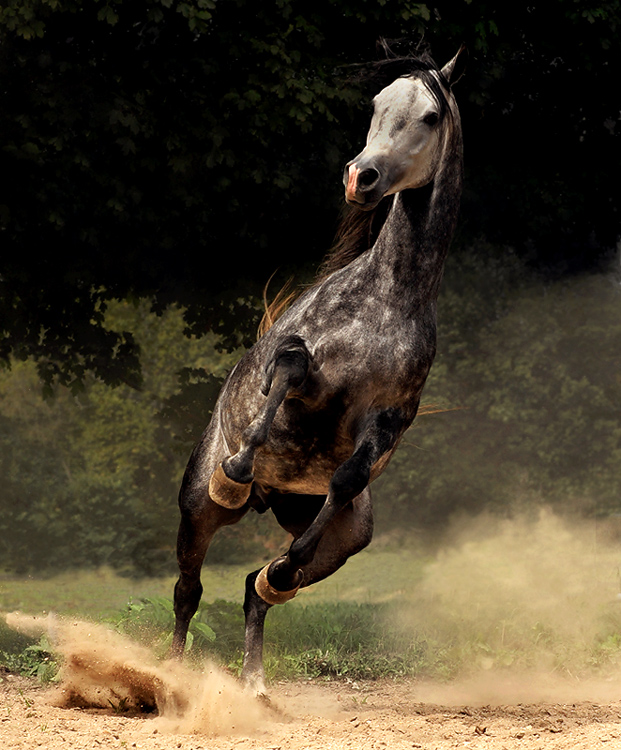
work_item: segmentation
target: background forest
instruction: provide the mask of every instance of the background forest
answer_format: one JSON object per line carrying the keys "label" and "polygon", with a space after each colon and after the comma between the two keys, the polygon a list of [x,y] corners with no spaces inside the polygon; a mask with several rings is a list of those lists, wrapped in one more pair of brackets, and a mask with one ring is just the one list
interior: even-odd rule
{"label": "background forest", "polygon": [[[11,573],[107,564],[132,575],[173,571],[177,489],[189,452],[205,426],[222,378],[255,336],[263,288],[274,271],[273,291],[290,275],[307,282],[332,240],[342,205],[342,165],[363,147],[373,90],[350,66],[377,58],[377,37],[400,40],[402,50],[426,44],[441,65],[465,42],[471,54],[468,71],[457,87],[466,147],[466,181],[460,221],[440,295],[438,357],[425,392],[426,411],[410,430],[389,469],[374,485],[378,535],[395,546],[414,536],[421,545],[438,538],[456,514],[490,512],[504,515],[545,504],[561,512],[611,519],[621,513],[621,291],[618,178],[621,168],[619,95],[621,2],[555,0],[517,4],[461,0],[415,3],[408,0],[274,0],[259,3],[246,0],[5,0],[0,8],[0,468],[0,568]],[[208,559],[231,562],[268,555],[284,538],[268,519],[254,515],[218,536]]]}

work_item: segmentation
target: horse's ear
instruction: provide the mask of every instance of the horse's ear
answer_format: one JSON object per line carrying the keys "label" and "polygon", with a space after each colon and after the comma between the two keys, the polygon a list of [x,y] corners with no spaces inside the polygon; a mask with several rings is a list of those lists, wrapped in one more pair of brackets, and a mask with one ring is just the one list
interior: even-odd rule
{"label": "horse's ear", "polygon": [[450,87],[458,81],[462,76],[464,74],[468,58],[467,48],[462,44],[456,55],[442,68],[441,72],[448,83]]}

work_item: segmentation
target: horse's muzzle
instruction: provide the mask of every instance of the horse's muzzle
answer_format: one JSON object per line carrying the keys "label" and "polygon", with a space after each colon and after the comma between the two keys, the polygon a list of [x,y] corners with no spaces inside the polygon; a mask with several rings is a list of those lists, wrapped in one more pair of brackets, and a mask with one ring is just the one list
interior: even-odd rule
{"label": "horse's muzzle", "polygon": [[373,166],[364,164],[353,160],[347,164],[344,171],[343,182],[345,186],[345,198],[348,204],[363,210],[371,210],[376,207],[383,196],[383,191],[381,185],[382,181],[380,171]]}

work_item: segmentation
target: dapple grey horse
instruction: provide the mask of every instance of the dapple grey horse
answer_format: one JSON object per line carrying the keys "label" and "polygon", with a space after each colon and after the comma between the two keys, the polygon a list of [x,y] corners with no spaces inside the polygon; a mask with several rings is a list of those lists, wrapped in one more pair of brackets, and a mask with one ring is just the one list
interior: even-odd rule
{"label": "dapple grey horse", "polygon": [[214,409],[211,422],[191,455],[180,493],[181,520],[178,538],[179,578],[175,588],[176,625],[171,652],[182,656],[189,624],[203,594],[199,575],[210,540],[220,527],[238,522],[250,509],[269,510],[294,539],[287,552],[247,578],[245,602],[246,634],[242,677],[253,693],[265,694],[262,658],[264,620],[269,607],[290,600],[299,589],[328,577],[371,541],[373,521],[369,484],[385,469],[401,438],[417,414],[422,391],[436,352],[436,303],[446,255],[455,226],[462,183],[462,142],[460,116],[451,88],[464,71],[464,49],[440,70],[427,56],[388,59],[378,69],[393,80],[374,98],[374,112],[364,150],[345,166],[345,200],[357,210],[358,224],[343,236],[324,273],[276,321],[230,372]]}

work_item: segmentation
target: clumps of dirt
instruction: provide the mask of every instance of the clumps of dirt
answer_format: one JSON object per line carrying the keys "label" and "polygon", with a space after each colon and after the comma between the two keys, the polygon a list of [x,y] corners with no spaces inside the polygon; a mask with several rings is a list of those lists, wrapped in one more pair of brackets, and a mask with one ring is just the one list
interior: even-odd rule
{"label": "clumps of dirt", "polygon": [[51,699],[57,707],[106,708],[121,712],[158,712],[157,725],[160,730],[177,733],[197,733],[215,735],[253,732],[265,719],[265,708],[232,678],[214,665],[208,663],[201,672],[191,670],[176,662],[161,662],[146,648],[102,625],[50,616],[42,618],[13,613],[5,616],[9,627],[31,635],[47,633],[57,652],[63,656],[59,687]]}

